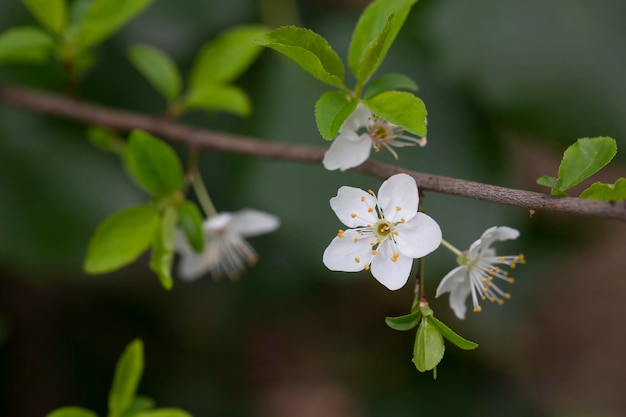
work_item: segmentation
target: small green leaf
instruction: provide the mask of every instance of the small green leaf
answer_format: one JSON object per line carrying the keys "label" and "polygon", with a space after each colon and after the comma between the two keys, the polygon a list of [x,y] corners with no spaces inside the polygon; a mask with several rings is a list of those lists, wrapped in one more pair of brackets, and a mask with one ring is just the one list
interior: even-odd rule
{"label": "small green leaf", "polygon": [[390,16],[388,21],[382,32],[367,46],[363,54],[356,77],[361,86],[365,84],[373,74],[377,71],[383,60],[386,53],[385,47],[387,38],[388,38],[394,15]]}
{"label": "small green leaf", "polygon": [[181,77],[178,68],[172,59],[164,52],[157,48],[150,46],[137,44],[129,48],[128,52],[129,58],[138,71],[149,81],[156,90],[160,93],[170,102],[174,101],[179,95],[181,91]]}
{"label": "small green leaf", "polygon": [[150,5],[155,0],[93,0],[85,12],[81,23],[75,37],[75,41],[84,48],[92,47],[102,42],[119,30],[137,15]]}
{"label": "small green leaf", "polygon": [[265,26],[257,25],[236,26],[225,32],[215,39],[205,44],[198,54],[190,72],[189,79],[190,90],[201,89],[207,84],[219,84],[232,81],[240,76],[256,59],[263,49],[260,45],[256,44],[252,40],[265,34],[268,30]]}
{"label": "small green leaf", "polygon": [[173,281],[171,274],[171,270],[174,256],[174,250],[176,227],[178,220],[178,212],[173,206],[167,206],[164,211],[160,222],[157,228],[152,246],[151,258],[149,265],[151,269],[156,273],[160,280],[163,287],[168,290],[172,289]]}
{"label": "small green leaf", "polygon": [[[361,16],[355,28],[350,44],[348,56],[348,64],[353,74],[358,77],[360,73],[367,70],[360,67],[365,64],[363,58],[368,47],[377,40],[382,41],[377,60],[379,65],[387,54],[389,48],[395,39],[413,5],[418,0],[376,0],[367,7]],[[388,34],[384,36],[384,40],[380,38],[381,33],[388,29]]]}
{"label": "small green leaf", "polygon": [[417,334],[414,346],[413,361],[418,370],[421,372],[432,370],[436,367],[443,357],[445,349],[442,336],[437,327],[433,326],[429,320],[426,319],[421,321]]}
{"label": "small green leaf", "polygon": [[182,105],[184,110],[193,109],[202,109],[208,111],[219,111],[234,114],[240,116],[248,116],[251,111],[251,106],[250,101],[246,93],[239,88],[232,85],[207,84],[196,89],[191,89],[185,97]]}
{"label": "small green leaf", "polygon": [[24,3],[35,17],[44,27],[57,34],[61,34],[67,23],[67,9],[65,0],[22,0]]}
{"label": "small green leaf", "polygon": [[588,199],[607,201],[619,201],[626,200],[626,178],[620,178],[613,184],[608,184],[597,182],[592,185],[580,194],[579,198]]}
{"label": "small green leaf", "polygon": [[174,408],[162,408],[160,409],[156,409],[152,410],[144,411],[136,415],[136,417],[192,417],[192,415],[185,411],[180,409]]}
{"label": "small green leaf", "polygon": [[155,404],[152,399],[144,396],[136,396],[130,406],[126,409],[122,415],[122,417],[136,417],[140,413],[154,408]]}
{"label": "small green leaf", "polygon": [[263,37],[255,39],[260,44],[278,51],[291,59],[317,79],[329,85],[340,88],[345,88],[343,83],[345,70],[341,59],[324,38],[311,30],[292,26],[282,26],[268,33]]}
{"label": "small green leaf", "polygon": [[91,239],[88,247],[83,269],[88,273],[93,274],[105,273],[115,270],[132,262],[148,248],[153,238],[159,219],[157,210],[151,206],[135,206],[123,210],[112,215],[99,225]]}
{"label": "small green leaf", "polygon": [[135,130],[131,132],[129,140],[124,152],[124,159],[129,170],[136,181],[149,193],[154,196],[166,196],[181,189],[184,184],[182,165],[179,158],[168,144],[143,131]]}
{"label": "small green leaf", "polygon": [[422,314],[418,311],[413,313],[401,316],[393,317],[385,317],[385,323],[391,328],[400,331],[404,331],[412,329],[418,325]]}
{"label": "small green leaf", "polygon": [[322,137],[327,140],[331,140],[336,137],[343,123],[355,109],[358,103],[357,101],[349,101],[344,93],[337,91],[327,91],[320,97],[315,106],[315,116],[318,129]]}
{"label": "small green leaf", "polygon": [[105,152],[120,154],[125,149],[125,142],[118,136],[116,132],[104,127],[94,125],[89,127],[87,131],[87,136],[91,144],[97,148]]}
{"label": "small green leaf", "polygon": [[364,99],[370,99],[383,92],[402,89],[415,92],[418,91],[418,86],[412,79],[402,74],[390,73],[392,74],[387,74],[376,79],[370,83],[364,94]]}
{"label": "small green leaf", "polygon": [[430,321],[430,324],[434,325],[445,338],[458,347],[465,350],[471,350],[477,348],[478,344],[462,337],[449,328],[449,327],[432,315],[426,318]]}
{"label": "small green leaf", "polygon": [[595,173],[611,161],[617,152],[617,148],[616,141],[609,137],[597,137],[593,138],[583,138],[579,139],[564,152],[563,158],[559,167],[558,176],[561,191],[565,191],[580,183]]}
{"label": "small green leaf", "polygon": [[98,417],[96,413],[92,411],[79,407],[71,406],[59,408],[46,415],[46,417]]}
{"label": "small green leaf", "polygon": [[194,202],[187,200],[180,205],[179,210],[179,221],[180,227],[192,248],[198,253],[202,251],[205,243],[202,222],[202,216],[200,210]]}
{"label": "small green leaf", "polygon": [[41,29],[36,27],[16,27],[8,30],[0,35],[0,63],[5,62],[17,62],[36,63],[44,61],[51,56],[51,51],[54,44],[54,39],[47,33]]}
{"label": "small green leaf", "polygon": [[539,178],[536,181],[537,184],[552,188],[559,188],[559,183],[558,178],[546,175]]}
{"label": "small green leaf", "polygon": [[389,91],[377,95],[366,101],[366,104],[373,114],[401,127],[407,131],[419,137],[424,137],[427,133],[426,121],[427,113],[424,103],[418,98],[412,94],[407,92]]}
{"label": "small green leaf", "polygon": [[144,366],[143,342],[139,339],[135,339],[128,345],[117,363],[113,381],[108,400],[109,413],[108,417],[121,417],[126,410],[132,405],[135,398],[137,388],[142,377]]}

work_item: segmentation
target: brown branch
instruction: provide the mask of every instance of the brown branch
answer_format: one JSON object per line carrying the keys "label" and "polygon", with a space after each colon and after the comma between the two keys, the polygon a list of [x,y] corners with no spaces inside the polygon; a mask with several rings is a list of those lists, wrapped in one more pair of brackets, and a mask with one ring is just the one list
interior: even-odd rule
{"label": "brown branch", "polygon": [[[178,123],[159,118],[126,111],[118,110],[54,94],[36,91],[24,88],[0,86],[0,101],[13,106],[91,124],[102,125],[116,130],[127,131],[134,129],[142,129],[163,138],[183,143],[192,148],[200,150],[209,149],[258,157],[280,159],[312,163],[321,163],[326,148],[282,143],[258,139],[227,133],[194,128]],[[545,211],[626,221],[626,200],[619,203],[556,197],[540,193],[514,189],[424,173],[416,172],[370,160],[354,170],[383,179],[397,173],[403,172],[411,175],[422,189],[538,211]]]}

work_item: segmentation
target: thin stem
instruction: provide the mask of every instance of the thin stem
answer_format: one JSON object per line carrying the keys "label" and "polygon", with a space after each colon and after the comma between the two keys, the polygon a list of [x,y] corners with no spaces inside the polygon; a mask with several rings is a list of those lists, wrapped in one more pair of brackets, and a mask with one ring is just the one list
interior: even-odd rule
{"label": "thin stem", "polygon": [[444,239],[442,239],[441,242],[442,245],[452,252],[457,256],[461,255],[462,253],[461,251],[452,245]]}
{"label": "thin stem", "polygon": [[197,168],[193,171],[193,176],[192,183],[193,187],[199,202],[208,219],[217,215],[217,211],[206,189],[205,185],[199,172]]}

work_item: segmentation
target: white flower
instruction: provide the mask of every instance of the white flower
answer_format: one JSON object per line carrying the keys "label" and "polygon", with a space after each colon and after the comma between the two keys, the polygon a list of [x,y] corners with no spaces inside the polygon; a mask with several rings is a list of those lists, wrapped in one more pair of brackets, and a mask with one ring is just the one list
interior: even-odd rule
{"label": "white flower", "polygon": [[392,147],[419,146],[426,146],[426,137],[416,138],[406,135],[400,127],[374,116],[364,104],[359,103],[355,110],[343,123],[337,136],[324,156],[323,163],[324,167],[329,170],[341,169],[341,171],[358,166],[367,160],[373,147],[377,152],[382,148],[388,149],[397,160],[398,156]]}
{"label": "white flower", "polygon": [[248,266],[254,265],[258,258],[257,251],[243,238],[272,232],[279,227],[279,220],[276,216],[253,209],[243,209],[235,213],[222,212],[213,217],[206,219],[203,224],[205,243],[204,250],[200,253],[195,252],[182,234],[179,234],[176,244],[176,249],[182,254],[179,266],[179,274],[183,280],[194,280],[208,272],[215,279],[225,275],[232,279],[237,279],[242,271]]}
{"label": "white flower", "polygon": [[474,313],[483,310],[479,304],[479,299],[503,304],[505,299],[510,299],[510,294],[501,290],[494,282],[494,278],[513,284],[514,280],[507,271],[502,270],[498,265],[506,265],[514,269],[517,263],[524,264],[525,260],[523,254],[512,256],[497,256],[494,249],[489,246],[496,241],[515,239],[519,236],[519,231],[508,227],[498,227],[494,226],[486,230],[481,237],[470,246],[469,250],[459,255],[457,261],[460,265],[447,274],[441,281],[437,289],[436,296],[438,297],[446,292],[450,293],[450,305],[458,319],[464,319],[466,311],[466,299],[471,294]]}
{"label": "white flower", "polygon": [[431,217],[417,211],[419,199],[417,186],[413,178],[405,174],[397,174],[386,180],[380,187],[378,199],[372,190],[367,191],[342,185],[336,197],[331,198],[330,204],[341,222],[351,229],[340,231],[324,252],[323,261],[327,268],[334,271],[354,272],[371,269],[372,274],[378,281],[391,290],[399,289],[408,281],[413,259],[422,257],[432,252],[440,245],[442,234],[439,226]]}

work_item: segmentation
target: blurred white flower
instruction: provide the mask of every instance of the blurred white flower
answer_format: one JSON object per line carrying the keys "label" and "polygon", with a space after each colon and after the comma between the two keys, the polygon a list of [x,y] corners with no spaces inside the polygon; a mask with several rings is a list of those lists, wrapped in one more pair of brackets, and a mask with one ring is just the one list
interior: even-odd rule
{"label": "blurred white flower", "polygon": [[498,265],[505,265],[514,270],[517,263],[524,264],[526,260],[522,254],[513,256],[497,256],[494,249],[489,246],[496,241],[515,239],[519,236],[519,231],[508,227],[498,227],[494,226],[486,230],[479,239],[472,244],[469,249],[458,256],[457,261],[460,265],[448,273],[441,281],[437,289],[436,296],[438,297],[446,292],[450,293],[449,304],[459,319],[464,319],[466,311],[466,299],[471,294],[474,312],[480,312],[482,309],[479,303],[479,299],[503,304],[505,299],[510,299],[510,294],[499,288],[494,279],[501,280],[512,284],[514,280],[507,271],[502,270]]}
{"label": "blurred white flower", "polygon": [[359,103],[355,110],[343,123],[338,134],[325,154],[323,161],[324,167],[329,170],[341,169],[341,171],[358,166],[368,159],[372,148],[377,151],[384,147],[398,160],[398,156],[393,147],[422,146],[426,146],[426,137],[416,138],[406,135],[400,127],[377,117],[363,104]]}
{"label": "blurred white flower", "polygon": [[204,250],[200,253],[195,252],[181,232],[178,237],[176,244],[177,251],[182,255],[178,267],[181,278],[189,281],[194,280],[208,272],[214,278],[220,278],[225,275],[235,281],[247,266],[253,266],[259,258],[254,249],[244,238],[268,233],[278,229],[280,222],[276,216],[253,209],[243,209],[234,213],[223,212],[204,220],[203,227],[205,242]]}
{"label": "blurred white flower", "polygon": [[442,235],[439,225],[430,217],[418,211],[419,196],[417,186],[413,178],[405,174],[397,174],[386,180],[379,188],[378,199],[372,190],[366,191],[352,187],[344,186],[340,188],[336,197],[331,198],[330,204],[341,222],[352,229],[340,231],[324,252],[323,261],[327,268],[334,271],[355,272],[365,269],[371,271],[374,278],[391,290],[399,289],[407,282],[414,258],[420,258],[434,251],[440,244]]}

